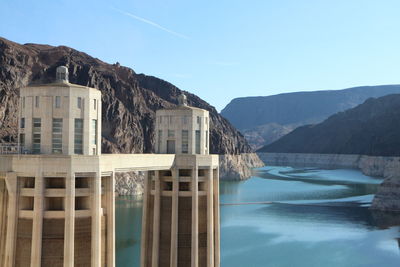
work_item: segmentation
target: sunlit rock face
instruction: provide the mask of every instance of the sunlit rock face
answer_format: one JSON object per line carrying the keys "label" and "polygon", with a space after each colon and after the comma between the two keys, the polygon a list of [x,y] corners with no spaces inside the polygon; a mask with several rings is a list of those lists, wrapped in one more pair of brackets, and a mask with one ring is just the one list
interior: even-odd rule
{"label": "sunlit rock face", "polygon": [[121,196],[124,195],[141,195],[143,194],[144,186],[144,172],[125,172],[123,173],[116,173],[115,176],[115,190],[117,194]]}

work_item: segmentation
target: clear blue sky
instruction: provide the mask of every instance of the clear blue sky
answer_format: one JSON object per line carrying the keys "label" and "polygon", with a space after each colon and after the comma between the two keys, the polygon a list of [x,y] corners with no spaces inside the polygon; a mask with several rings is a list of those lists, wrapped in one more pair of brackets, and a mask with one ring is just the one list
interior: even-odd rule
{"label": "clear blue sky", "polygon": [[11,0],[0,0],[0,36],[21,43],[33,42],[55,45],[66,45],[82,51],[109,63],[119,62],[123,65],[133,68],[136,72],[159,77],[172,83],[182,89],[196,94],[221,110],[232,98],[244,96],[265,95],[304,90],[339,89],[353,86],[400,83],[400,0],[222,0],[205,1],[173,0],[114,1],[96,0],[37,0],[33,1]]}

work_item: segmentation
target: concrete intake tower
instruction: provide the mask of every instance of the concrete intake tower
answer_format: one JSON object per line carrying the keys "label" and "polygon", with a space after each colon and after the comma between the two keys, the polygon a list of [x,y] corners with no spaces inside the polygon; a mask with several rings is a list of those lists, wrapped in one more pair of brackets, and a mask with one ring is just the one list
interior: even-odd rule
{"label": "concrete intake tower", "polygon": [[209,155],[209,116],[208,111],[188,106],[184,95],[180,95],[179,106],[156,111],[155,131],[155,154],[101,154],[101,125],[102,119],[101,92],[97,89],[69,83],[68,67],[61,66],[56,69],[56,80],[51,83],[30,85],[20,89],[18,124],[18,144],[0,144],[0,267],[32,267],[115,266],[115,172],[143,171],[146,177],[143,204],[141,256],[141,266],[219,267],[220,236],[219,231],[219,184],[218,155]]}

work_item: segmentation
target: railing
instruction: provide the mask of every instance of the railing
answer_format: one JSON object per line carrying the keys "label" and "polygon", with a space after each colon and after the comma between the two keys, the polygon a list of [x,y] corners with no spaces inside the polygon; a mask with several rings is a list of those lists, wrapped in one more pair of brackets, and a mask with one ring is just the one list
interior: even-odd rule
{"label": "railing", "polygon": [[16,143],[0,143],[0,154],[28,154],[28,150],[25,147],[20,145]]}

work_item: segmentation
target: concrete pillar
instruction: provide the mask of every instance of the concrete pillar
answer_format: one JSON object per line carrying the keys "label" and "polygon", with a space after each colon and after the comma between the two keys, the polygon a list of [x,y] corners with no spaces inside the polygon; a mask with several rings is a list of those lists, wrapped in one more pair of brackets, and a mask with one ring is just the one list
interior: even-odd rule
{"label": "concrete pillar", "polygon": [[178,255],[178,213],[179,191],[179,173],[178,169],[172,169],[172,181],[173,185],[172,196],[171,219],[171,239],[170,262],[170,267],[177,267]]}
{"label": "concrete pillar", "polygon": [[153,227],[153,233],[152,254],[152,267],[158,267],[159,257],[159,250],[160,228],[160,202],[161,186],[160,182],[159,171],[155,171],[155,185],[154,202],[154,206]]}
{"label": "concrete pillar", "polygon": [[5,258],[5,267],[13,267],[15,260],[16,236],[17,225],[18,221],[18,203],[19,193],[16,173],[11,172],[6,174],[6,182],[8,193],[8,198],[9,196],[8,202],[7,225],[7,229]]}
{"label": "concrete pillar", "polygon": [[106,191],[107,207],[107,266],[112,267],[116,266],[115,265],[115,210],[115,181],[114,172],[112,172],[109,178],[107,183],[107,193]]}
{"label": "concrete pillar", "polygon": [[215,266],[218,267],[220,266],[220,209],[219,202],[220,204],[219,197],[219,167],[217,167],[216,174],[214,178],[213,176],[214,182],[214,227],[215,233],[214,237],[215,241],[214,243],[215,245],[214,249],[215,253],[215,257],[214,262]]}
{"label": "concrete pillar", "polygon": [[97,172],[92,179],[92,203],[91,207],[92,219],[91,244],[91,267],[97,267],[101,266],[101,172]]}
{"label": "concrete pillar", "polygon": [[7,222],[7,215],[8,195],[7,190],[5,182],[4,177],[0,177],[0,234],[0,266],[5,266],[5,253],[6,247],[5,249],[6,244]]}
{"label": "concrete pillar", "polygon": [[198,267],[198,245],[199,241],[198,232],[198,182],[198,169],[197,164],[196,162],[196,167],[192,168],[192,230],[191,251],[191,267]]}
{"label": "concrete pillar", "polygon": [[140,265],[141,267],[145,267],[147,255],[146,253],[147,247],[147,234],[148,234],[147,230],[147,226],[148,222],[147,223],[148,216],[147,218],[148,210],[147,212],[148,207],[149,197],[151,190],[151,178],[148,171],[145,172],[144,186],[143,203],[142,220],[141,241],[141,261]]}
{"label": "concrete pillar", "polygon": [[32,234],[31,262],[31,267],[41,267],[42,245],[43,210],[44,202],[44,178],[41,172],[42,171],[38,171],[35,177],[34,201],[33,221]]}
{"label": "concrete pillar", "polygon": [[214,212],[214,204],[213,197],[214,199],[213,182],[214,184],[213,177],[213,171],[212,167],[210,167],[207,172],[208,172],[207,179],[207,267],[214,267]]}
{"label": "concrete pillar", "polygon": [[65,205],[65,214],[64,247],[64,267],[74,267],[74,249],[75,237],[74,239],[75,233],[75,174],[71,174],[66,176]]}

